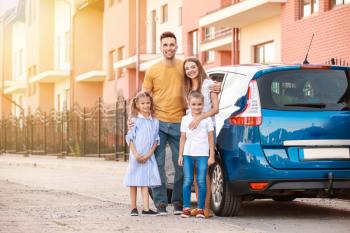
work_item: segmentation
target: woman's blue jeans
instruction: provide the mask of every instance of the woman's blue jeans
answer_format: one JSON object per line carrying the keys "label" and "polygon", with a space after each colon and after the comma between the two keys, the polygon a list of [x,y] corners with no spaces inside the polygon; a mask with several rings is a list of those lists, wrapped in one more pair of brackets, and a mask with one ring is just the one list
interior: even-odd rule
{"label": "woman's blue jeans", "polygon": [[183,184],[183,198],[184,208],[190,208],[191,196],[191,188],[193,183],[194,175],[194,166],[196,166],[197,172],[197,177],[196,177],[198,188],[198,209],[204,209],[206,193],[206,177],[208,164],[208,156],[192,156],[184,155],[183,160],[184,183]]}

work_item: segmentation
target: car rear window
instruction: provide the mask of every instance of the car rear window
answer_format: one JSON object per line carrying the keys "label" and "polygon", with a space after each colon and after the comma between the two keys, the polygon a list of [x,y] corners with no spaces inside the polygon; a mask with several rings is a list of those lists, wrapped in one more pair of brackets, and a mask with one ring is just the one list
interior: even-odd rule
{"label": "car rear window", "polygon": [[350,86],[349,88],[350,77],[349,73],[342,70],[321,70],[292,70],[275,72],[264,75],[257,80],[258,84],[262,108],[269,109],[284,110],[317,111],[340,110],[349,110],[350,104]]}

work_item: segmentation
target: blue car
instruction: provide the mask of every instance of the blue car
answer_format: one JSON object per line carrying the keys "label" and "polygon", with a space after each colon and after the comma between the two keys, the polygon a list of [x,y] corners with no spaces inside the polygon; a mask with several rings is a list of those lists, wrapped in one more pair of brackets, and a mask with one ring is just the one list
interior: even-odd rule
{"label": "blue car", "polygon": [[291,201],[297,198],[333,197],[340,198],[350,198],[350,67],[335,66],[301,65],[239,65],[215,68],[208,71],[209,76],[215,80],[222,81],[222,90],[219,96],[219,112],[216,116],[217,137],[216,152],[216,164],[211,168],[212,192],[212,208],[215,214],[221,216],[233,216],[238,214],[242,201],[270,198],[276,201]]}

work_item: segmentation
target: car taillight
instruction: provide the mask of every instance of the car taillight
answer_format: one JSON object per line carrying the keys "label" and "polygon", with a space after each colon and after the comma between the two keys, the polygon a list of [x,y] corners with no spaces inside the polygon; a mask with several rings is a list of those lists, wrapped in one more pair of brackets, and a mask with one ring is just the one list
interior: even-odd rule
{"label": "car taillight", "polygon": [[256,80],[254,80],[249,83],[248,94],[248,98],[247,103],[243,112],[237,115],[233,116],[229,119],[230,123],[235,125],[256,126],[261,125],[262,121],[261,106],[258,88]]}

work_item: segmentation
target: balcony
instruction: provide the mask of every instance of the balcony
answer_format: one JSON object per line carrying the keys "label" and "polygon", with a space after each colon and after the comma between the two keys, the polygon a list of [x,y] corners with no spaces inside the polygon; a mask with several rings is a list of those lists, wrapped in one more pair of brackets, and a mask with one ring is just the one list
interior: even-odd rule
{"label": "balcony", "polygon": [[[134,56],[129,57],[121,60],[114,63],[113,67],[114,69],[127,68],[136,68],[136,62],[137,58],[135,54]],[[161,58],[162,56],[162,54],[140,54],[140,63],[142,63],[156,59]]]}
{"label": "balcony", "polygon": [[88,72],[84,73],[83,73],[75,77],[75,81],[78,82],[103,82],[105,80],[107,73],[105,71],[101,70],[95,70],[91,71]]}
{"label": "balcony", "polygon": [[214,33],[205,35],[204,41],[200,44],[200,51],[203,52],[211,50],[222,51],[230,51],[233,38],[232,37],[232,28],[221,28],[219,29],[215,29]]}
{"label": "balcony", "polygon": [[26,82],[22,80],[14,80],[9,82],[8,83],[8,87],[5,82],[5,85],[4,94],[11,94],[24,93],[25,89],[26,91],[27,86]]}
{"label": "balcony", "polygon": [[29,79],[29,82],[32,83],[36,82],[43,83],[54,83],[62,81],[70,77],[70,71],[64,70],[48,70],[50,71],[45,71]]}
{"label": "balcony", "polygon": [[281,9],[282,4],[287,2],[287,0],[246,0],[223,8],[208,14],[204,16],[199,19],[199,27],[209,27],[213,26],[217,28],[222,27],[232,27],[238,28],[261,21],[262,21],[275,16],[280,15]]}

